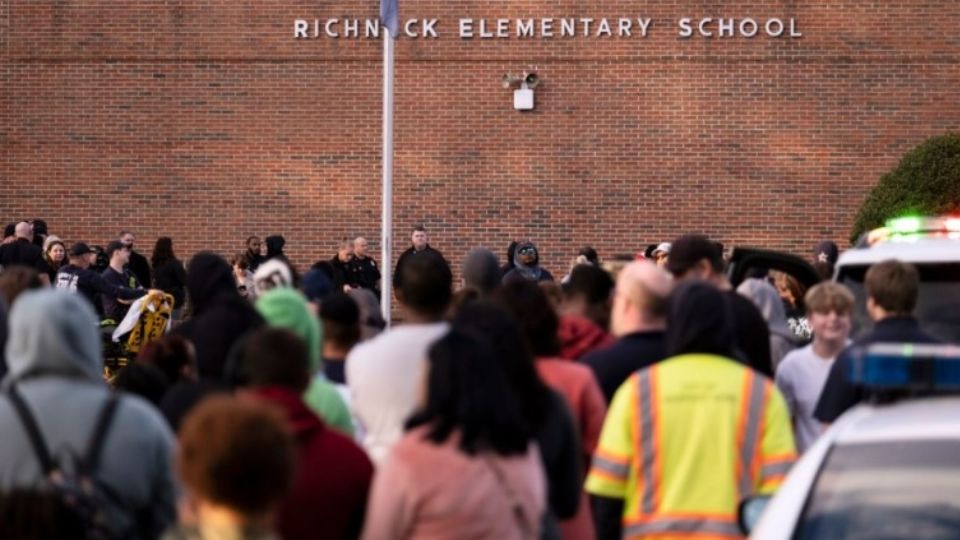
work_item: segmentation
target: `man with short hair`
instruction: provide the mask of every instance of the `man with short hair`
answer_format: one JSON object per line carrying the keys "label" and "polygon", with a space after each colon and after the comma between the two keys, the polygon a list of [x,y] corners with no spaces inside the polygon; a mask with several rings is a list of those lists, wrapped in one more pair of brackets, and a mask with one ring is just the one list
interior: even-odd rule
{"label": "man with short hair", "polygon": [[666,268],[678,282],[697,280],[707,282],[723,292],[732,312],[736,336],[736,345],[742,362],[768,377],[773,378],[773,369],[770,346],[769,328],[755,304],[735,292],[723,272],[724,266],[721,244],[710,241],[706,236],[693,234],[683,236],[673,242]]}
{"label": "man with short hair", "polygon": [[440,252],[429,245],[427,233],[423,224],[414,226],[411,237],[412,245],[406,250],[401,255],[398,259],[393,277],[393,286],[394,290],[398,290],[402,287],[403,266],[407,261],[412,260],[418,257],[437,257],[446,264],[446,260]]}
{"label": "man with short hair", "polygon": [[330,259],[330,263],[333,269],[333,278],[335,290],[347,292],[354,286],[353,275],[351,265],[353,258],[353,248],[352,243],[347,240],[341,240],[338,244],[338,249],[336,254]]}
{"label": "man with short hair", "polygon": [[253,395],[282,411],[296,437],[298,453],[298,465],[293,488],[279,508],[278,531],[284,539],[310,539],[318,536],[318,524],[322,524],[323,536],[334,538],[357,538],[361,532],[368,493],[373,474],[373,465],[362,449],[348,437],[333,429],[309,408],[302,397],[311,383],[310,358],[305,342],[289,331],[277,328],[263,328],[254,333],[246,344],[241,360]]}
{"label": "man with short hair", "polygon": [[[42,249],[33,244],[33,229],[31,224],[24,221],[16,224],[14,231],[15,240],[11,243],[0,246],[0,269],[16,265],[26,266],[30,268],[38,268],[42,261]],[[49,279],[45,273],[41,273],[41,279],[43,283],[48,283]]]}
{"label": "man with short hair", "polygon": [[[136,289],[146,293],[131,270],[126,268],[132,254],[127,245],[119,241],[109,242],[105,252],[109,260],[109,267],[103,271],[101,275],[108,284],[121,288]],[[129,301],[122,300],[108,294],[102,294],[101,299],[104,317],[120,323],[129,311]]]}
{"label": "man with short hair", "polygon": [[419,386],[428,348],[450,329],[442,320],[451,299],[452,275],[446,261],[440,257],[417,253],[400,266],[400,286],[396,292],[405,323],[354,347],[347,356],[346,379],[350,389],[354,414],[367,432],[362,443],[375,463],[380,463],[403,434],[405,421],[415,409],[419,398]]}
{"label": "man with short hair", "polygon": [[461,273],[464,287],[476,290],[481,298],[487,297],[500,285],[501,279],[500,267],[496,255],[484,248],[479,248],[471,251],[464,261]]}
{"label": "man with short hair", "polygon": [[144,256],[135,251],[134,244],[136,239],[134,233],[127,231],[121,231],[118,240],[130,250],[129,263],[129,269],[137,279],[140,284],[145,287],[152,286],[150,265]]}
{"label": "man with short hair", "polygon": [[614,292],[613,307],[611,313],[611,330],[619,339],[615,344],[608,348],[592,352],[583,357],[582,361],[592,369],[609,404],[617,389],[635,372],[663,359],[666,351],[664,343],[667,300],[672,288],[671,277],[658,266],[646,261],[639,261],[627,265],[619,274]]}
{"label": "man with short hair", "polygon": [[815,419],[813,413],[830,371],[838,355],[849,343],[848,339],[852,324],[851,316],[855,297],[844,285],[833,282],[823,282],[810,289],[806,294],[804,300],[807,315],[813,331],[813,340],[811,344],[788,353],[776,370],[775,382],[785,398],[793,423],[798,452],[802,453],[814,443],[822,431],[821,423]]}
{"label": "man with short hair", "polygon": [[913,265],[896,260],[886,260],[871,266],[865,275],[864,284],[867,296],[866,305],[868,314],[874,322],[873,329],[859,338],[839,355],[831,368],[814,413],[815,418],[825,424],[831,424],[845,412],[864,399],[864,392],[862,387],[850,381],[855,351],[875,343],[940,343],[937,339],[922,331],[913,313],[917,302],[919,287],[919,274]]}
{"label": "man with short hair", "polygon": [[351,281],[354,283],[354,287],[364,288],[372,291],[379,300],[380,296],[380,284],[381,274],[374,259],[368,253],[368,243],[366,239],[362,237],[356,237],[353,242],[353,257],[349,268],[352,275]]}
{"label": "man with short hair", "polygon": [[259,237],[255,236],[249,236],[245,241],[246,250],[243,254],[243,257],[246,261],[248,270],[252,273],[256,272],[257,268],[265,261],[265,257],[261,254],[261,241]]}
{"label": "man with short hair", "polygon": [[69,263],[58,271],[55,288],[72,292],[79,292],[91,305],[103,317],[103,307],[98,297],[100,295],[123,300],[134,300],[150,292],[142,289],[135,289],[124,286],[109,283],[99,274],[90,269],[97,255],[83,242],[74,243],[68,252]]}
{"label": "man with short hair", "polygon": [[577,265],[572,271],[566,284],[562,286],[563,298],[559,310],[559,324],[557,335],[560,345],[560,357],[572,360],[579,360],[589,352],[606,348],[615,343],[608,331],[612,292],[614,288],[614,281],[608,272],[597,266],[589,265]]}

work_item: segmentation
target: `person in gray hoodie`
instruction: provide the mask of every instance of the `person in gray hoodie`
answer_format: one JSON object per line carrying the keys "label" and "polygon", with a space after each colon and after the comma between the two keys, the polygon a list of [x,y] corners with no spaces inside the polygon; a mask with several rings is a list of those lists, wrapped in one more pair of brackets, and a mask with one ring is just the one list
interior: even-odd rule
{"label": "person in gray hoodie", "polygon": [[[0,491],[42,488],[45,483],[44,474],[22,422],[11,401],[10,391],[14,387],[38,425],[39,433],[55,462],[71,468],[67,454],[82,456],[86,452],[98,418],[111,393],[102,378],[101,342],[93,309],[78,295],[50,289],[22,294],[9,312],[9,337],[5,351],[9,370],[0,387]],[[172,470],[174,441],[173,434],[159,413],[140,397],[122,395],[106,432],[96,469],[93,473],[106,499],[105,510],[110,527],[122,538],[156,538],[176,520],[176,492]]]}
{"label": "person in gray hoodie", "polygon": [[782,300],[774,286],[762,279],[754,278],[747,278],[737,288],[737,292],[742,296],[748,299],[757,307],[767,324],[769,329],[772,367],[774,372],[787,353],[797,348],[799,344],[796,339],[788,324]]}

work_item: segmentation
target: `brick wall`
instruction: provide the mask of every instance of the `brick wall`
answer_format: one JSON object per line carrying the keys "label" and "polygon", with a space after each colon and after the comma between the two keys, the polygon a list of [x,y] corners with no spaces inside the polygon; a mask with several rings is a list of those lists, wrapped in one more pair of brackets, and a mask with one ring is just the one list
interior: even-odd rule
{"label": "brick wall", "polygon": [[[545,264],[560,276],[580,245],[593,244],[603,256],[633,251],[687,231],[703,231],[731,245],[753,244],[805,253],[821,238],[846,239],[855,211],[871,186],[904,152],[928,137],[960,128],[960,13],[954,0],[918,2],[834,1],[606,1],[538,0],[507,2],[401,0],[401,18],[438,19],[439,39],[399,39],[396,58],[395,255],[407,245],[410,224],[425,222],[433,244],[458,262],[470,247],[485,245],[501,254],[511,237],[532,237],[541,247]],[[133,228],[144,251],[158,235],[171,235],[182,258],[203,247],[226,253],[239,250],[246,235],[284,233],[292,258],[300,265],[334,254],[336,238],[364,234],[379,254],[381,43],[371,39],[293,39],[294,19],[376,18],[377,1],[218,0],[146,2],[139,0],[0,0],[0,220],[42,216],[64,238],[104,242],[121,228]],[[534,17],[652,18],[648,37],[631,37],[460,39],[458,21],[461,17],[495,20]],[[678,18],[712,16],[796,19],[802,38],[678,38]],[[533,113],[514,112],[511,93],[499,84],[503,73],[535,69],[542,79]]]}

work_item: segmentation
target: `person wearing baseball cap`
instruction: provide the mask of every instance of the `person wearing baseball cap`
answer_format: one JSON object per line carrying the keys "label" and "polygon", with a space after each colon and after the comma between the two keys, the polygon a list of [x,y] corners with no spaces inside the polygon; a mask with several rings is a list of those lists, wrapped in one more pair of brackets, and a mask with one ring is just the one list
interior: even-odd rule
{"label": "person wearing baseball cap", "polygon": [[664,268],[667,264],[672,247],[672,244],[668,242],[662,242],[652,251],[652,257],[657,266]]}
{"label": "person wearing baseball cap", "polygon": [[772,378],[773,374],[768,326],[761,314],[754,304],[734,291],[724,273],[724,264],[721,245],[702,235],[691,234],[682,236],[672,243],[666,268],[674,277],[677,282],[698,280],[707,282],[723,292],[734,322],[739,360],[759,372]]}
{"label": "person wearing baseball cap", "polygon": [[[147,294],[148,290],[131,288],[110,283],[89,267],[95,262],[96,254],[84,241],[72,244],[68,252],[69,263],[59,270],[54,286],[58,289],[79,293],[88,301],[102,319],[104,313],[100,300],[101,295],[107,297],[131,301]],[[113,243],[107,248],[113,247]]]}

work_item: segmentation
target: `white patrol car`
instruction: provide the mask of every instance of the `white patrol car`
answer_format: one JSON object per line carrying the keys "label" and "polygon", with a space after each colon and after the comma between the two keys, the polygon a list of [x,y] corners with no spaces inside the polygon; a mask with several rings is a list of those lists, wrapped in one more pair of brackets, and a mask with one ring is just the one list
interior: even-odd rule
{"label": "white patrol car", "polygon": [[860,540],[908,539],[913,540],[943,540],[960,538],[960,347],[945,345],[880,344],[871,346],[855,363],[854,376],[879,403],[859,405],[840,418],[797,462],[774,497],[753,497],[741,504],[740,524],[752,539],[767,540]]}
{"label": "white patrol car", "polygon": [[885,227],[873,230],[863,236],[857,246],[844,252],[838,260],[834,279],[850,288],[857,298],[853,315],[855,332],[859,334],[873,326],[866,312],[863,282],[867,269],[873,264],[890,258],[913,264],[921,275],[916,315],[924,331],[946,342],[960,343],[960,217],[945,216],[931,218],[905,217],[889,220]]}

